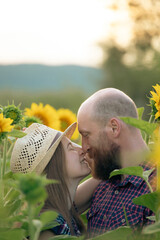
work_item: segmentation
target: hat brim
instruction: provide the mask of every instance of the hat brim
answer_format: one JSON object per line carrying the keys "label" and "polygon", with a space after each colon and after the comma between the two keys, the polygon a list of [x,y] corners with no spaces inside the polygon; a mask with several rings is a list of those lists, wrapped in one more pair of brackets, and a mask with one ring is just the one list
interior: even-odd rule
{"label": "hat brim", "polygon": [[49,149],[46,154],[43,158],[33,170],[35,172],[39,174],[41,174],[42,173],[49,162],[51,158],[56,150],[63,137],[65,136],[70,139],[72,136],[76,128],[77,123],[76,122],[72,124],[58,137],[58,138],[55,142]]}

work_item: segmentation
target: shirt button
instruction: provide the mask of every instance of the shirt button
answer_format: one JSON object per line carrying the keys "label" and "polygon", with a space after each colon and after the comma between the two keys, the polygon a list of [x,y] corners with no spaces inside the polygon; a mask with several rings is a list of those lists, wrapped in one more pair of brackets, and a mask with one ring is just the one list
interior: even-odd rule
{"label": "shirt button", "polygon": [[116,196],[119,192],[118,190],[115,190],[115,191]]}
{"label": "shirt button", "polygon": [[103,218],[105,221],[107,217],[105,214]]}
{"label": "shirt button", "polygon": [[124,223],[125,221],[125,219],[122,219],[121,222]]}

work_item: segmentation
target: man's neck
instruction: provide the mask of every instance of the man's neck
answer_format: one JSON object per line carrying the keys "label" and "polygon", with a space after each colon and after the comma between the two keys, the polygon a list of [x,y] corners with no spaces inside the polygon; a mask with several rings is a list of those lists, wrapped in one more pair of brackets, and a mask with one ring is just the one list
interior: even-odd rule
{"label": "man's neck", "polygon": [[121,155],[121,164],[122,168],[130,167],[134,166],[138,166],[139,164],[147,160],[149,154],[149,150],[148,147],[140,150],[138,149],[137,151],[133,150],[135,151],[123,152]]}

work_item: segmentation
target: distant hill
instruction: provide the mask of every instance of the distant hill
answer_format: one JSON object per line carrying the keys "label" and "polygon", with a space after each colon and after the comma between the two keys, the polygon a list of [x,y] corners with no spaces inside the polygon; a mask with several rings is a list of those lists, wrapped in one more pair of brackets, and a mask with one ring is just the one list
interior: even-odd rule
{"label": "distant hill", "polygon": [[31,91],[54,90],[54,91],[59,90],[70,88],[76,88],[84,90],[88,93],[93,92],[101,88],[101,83],[104,77],[104,74],[102,70],[98,68],[89,67],[72,65],[48,66],[44,65],[32,64],[22,64],[18,65],[0,65],[0,89],[6,89],[19,90],[23,89]]}

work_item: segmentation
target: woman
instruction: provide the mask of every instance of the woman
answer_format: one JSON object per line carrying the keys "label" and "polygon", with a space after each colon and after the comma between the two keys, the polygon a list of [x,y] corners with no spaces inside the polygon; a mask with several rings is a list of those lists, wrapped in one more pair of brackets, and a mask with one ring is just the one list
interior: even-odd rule
{"label": "woman", "polygon": [[[28,134],[27,135],[17,140],[14,147],[11,158],[11,170],[14,172],[21,172],[26,173],[34,171],[39,174],[46,174],[46,177],[50,179],[56,179],[60,182],[57,184],[51,184],[46,186],[48,196],[43,207],[42,211],[53,210],[57,211],[59,214],[57,218],[58,226],[46,231],[42,232],[39,239],[47,239],[55,235],[65,234],[79,236],[85,232],[85,229],[83,224],[79,217],[75,207],[74,200],[77,187],[81,180],[89,174],[90,170],[83,151],[80,146],[70,141],[70,139],[76,127],[76,123],[73,124],[63,133],[41,124],[34,123],[24,131]],[[90,189],[78,203],[78,208],[85,210],[87,206],[95,187],[100,183],[95,181],[93,184],[89,183],[83,189]]]}

